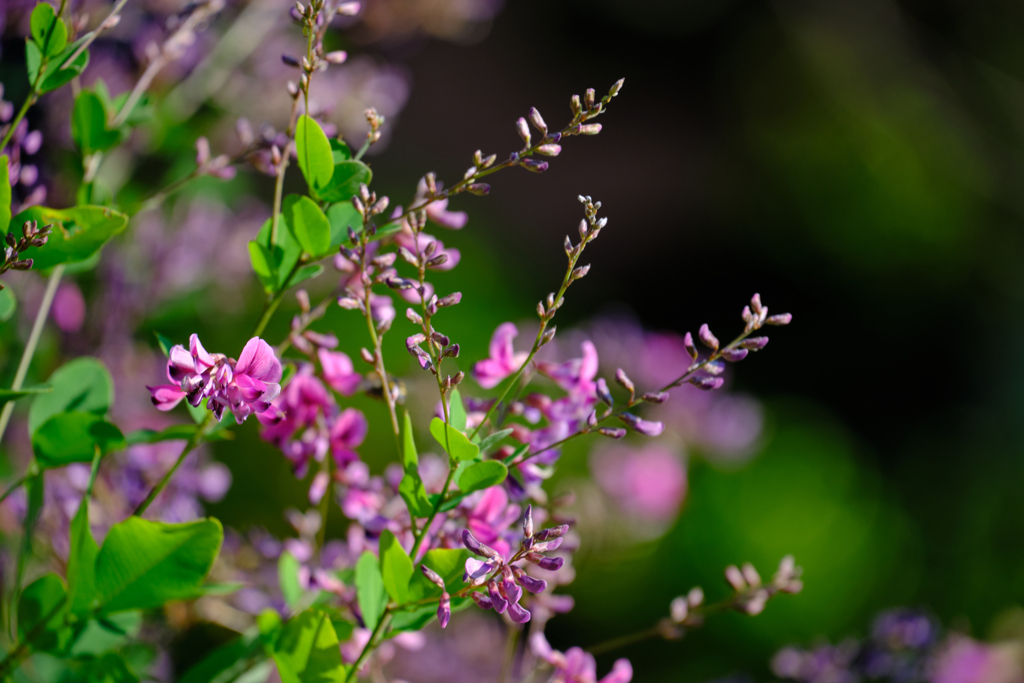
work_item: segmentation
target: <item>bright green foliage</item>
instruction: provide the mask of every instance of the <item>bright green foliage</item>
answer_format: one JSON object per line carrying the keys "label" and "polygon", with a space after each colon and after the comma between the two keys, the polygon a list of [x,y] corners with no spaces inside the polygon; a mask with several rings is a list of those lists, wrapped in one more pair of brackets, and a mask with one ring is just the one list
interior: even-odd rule
{"label": "bright green foliage", "polygon": [[341,658],[339,642],[328,614],[318,610],[310,609],[289,620],[281,629],[273,649],[273,655],[282,683],[344,683],[347,673]]}
{"label": "bright green foliage", "polygon": [[289,552],[286,551],[281,553],[278,563],[278,574],[281,591],[286,603],[289,607],[293,607],[297,604],[303,593],[298,576],[300,567],[299,561]]}
{"label": "bright green foliage", "polygon": [[498,460],[489,460],[472,464],[462,473],[457,482],[461,493],[466,494],[501,484],[506,479],[508,472],[507,467]]}
{"label": "bright green foliage", "polygon": [[30,247],[22,253],[22,258],[34,258],[34,268],[43,269],[64,263],[73,263],[85,260],[97,253],[108,240],[126,229],[128,217],[124,214],[106,207],[94,206],[80,206],[67,209],[53,209],[42,207],[32,207],[20,213],[11,220],[8,231],[20,234],[21,227],[26,221],[37,220],[41,226],[53,223],[53,230],[46,244],[41,247]]}
{"label": "bright green foliage", "polygon": [[107,150],[115,146],[120,142],[121,136],[117,131],[108,129],[107,112],[101,99],[96,93],[84,89],[76,98],[71,121],[72,138],[84,155]]}
{"label": "bright green foliage", "polygon": [[91,413],[72,411],[55,415],[40,426],[33,435],[32,444],[36,460],[42,468],[61,467],[70,463],[91,461],[97,448],[104,454],[124,448],[125,441],[121,431],[114,425]]}
{"label": "bright green foliage", "polygon": [[331,139],[329,141],[332,153],[332,161],[334,165],[352,158],[351,148],[342,140],[338,139]]}
{"label": "bright green foliage", "polygon": [[330,224],[331,235],[330,244],[332,251],[348,241],[348,228],[350,227],[357,231],[362,230],[363,222],[362,217],[351,202],[346,201],[333,204],[328,208],[326,214]]}
{"label": "bright green foliage", "polygon": [[272,219],[268,219],[263,225],[255,240],[249,243],[250,256],[254,270],[268,293],[274,293],[283,288],[289,275],[296,266],[302,254],[303,248],[283,220],[279,222],[277,240],[271,248]]}
{"label": "bright green foliage", "polygon": [[491,434],[479,441],[480,452],[485,453],[494,446],[507,437],[513,432],[513,428],[507,428]]}
{"label": "bright green foliage", "polygon": [[298,164],[312,192],[316,194],[330,183],[334,169],[334,161],[331,143],[318,123],[308,115],[303,115],[298,119],[295,136],[295,141]]}
{"label": "bright green foliage", "polygon": [[364,622],[367,628],[371,630],[375,628],[383,612],[385,596],[385,589],[379,564],[376,557],[370,551],[365,551],[361,556],[356,566],[355,581],[357,592],[357,599]]}
{"label": "bright green foliage", "polygon": [[110,530],[97,556],[95,575],[97,600],[101,613],[158,607],[171,600],[193,597],[208,573],[219,551],[223,535],[220,523],[213,518],[182,524],[166,524],[130,517]]}
{"label": "bright green foliage", "polygon": [[28,419],[29,433],[33,434],[48,420],[57,414],[69,411],[85,412],[100,417],[105,416],[114,400],[113,382],[109,372],[101,361],[94,358],[83,357],[71,361],[57,369],[47,381],[53,392],[37,395],[30,408]]}
{"label": "bright green foliage", "polygon": [[67,593],[64,582],[58,575],[50,573],[41,577],[24,589],[19,599],[17,612],[19,636],[25,638],[32,634],[37,634],[33,640],[35,648],[42,651],[60,651],[66,646],[72,635],[71,629],[64,625],[64,614],[67,609]]}
{"label": "bright green foliage", "polygon": [[88,517],[89,499],[85,495],[70,526],[70,545],[67,568],[68,596],[70,610],[78,615],[87,611],[96,592],[95,577],[95,568],[99,547],[91,532]]}
{"label": "bright green foliage", "polygon": [[[33,387],[24,387],[18,390],[4,389],[0,389],[0,406],[8,402],[17,400],[28,395],[42,394],[52,392],[52,388],[48,385],[41,385]],[[0,292],[0,301],[3,297],[3,292],[9,291],[6,289]]]}
{"label": "bright green foliage", "polygon": [[86,675],[86,680],[95,683],[137,683],[141,680],[134,672],[125,660],[118,654],[114,652],[107,652],[90,662]]}
{"label": "bright green foliage", "polygon": [[480,450],[478,446],[472,443],[464,433],[445,423],[441,419],[434,417],[429,425],[431,433],[441,446],[453,459],[462,461],[475,459],[479,454]]}
{"label": "bright green foliage", "polygon": [[89,62],[89,50],[82,51],[74,60],[64,64],[85,38],[83,38],[67,46],[58,54],[54,56],[45,56],[45,66],[42,48],[33,41],[26,41],[26,62],[29,82],[33,84],[39,82],[38,93],[45,93],[57,89],[82,73]]}
{"label": "bright green foliage", "polygon": [[67,653],[73,657],[99,656],[106,652],[122,647],[132,638],[136,637],[142,625],[142,612],[126,612],[90,620],[81,629]]}
{"label": "bright green foliage", "polygon": [[429,517],[433,511],[433,506],[427,496],[424,485],[418,470],[418,454],[415,443],[410,416],[406,411],[403,416],[403,452],[402,457],[405,474],[399,485],[399,492],[413,517]]}
{"label": "bright green foliage", "polygon": [[51,5],[41,2],[34,8],[30,18],[30,30],[31,38],[42,54],[49,58],[59,54],[65,47],[67,43],[67,28],[63,21],[57,17]]}
{"label": "bright green foliage", "polygon": [[5,322],[11,318],[14,314],[17,306],[16,299],[10,288],[6,287],[0,291],[0,322]]}
{"label": "bright green foliage", "polygon": [[467,414],[458,389],[453,389],[450,395],[449,408],[449,415],[451,425],[460,431],[466,432]]}
{"label": "bright green foliage", "polygon": [[304,251],[314,257],[325,256],[330,249],[331,236],[330,222],[314,201],[306,197],[295,195],[288,195],[283,202],[282,213],[287,225]]}
{"label": "bright green foliage", "polygon": [[326,186],[317,191],[317,196],[324,201],[333,202],[347,202],[358,193],[360,184],[370,185],[372,178],[372,173],[368,166],[360,161],[349,160],[340,162],[334,166],[332,176]]}
{"label": "bright green foliage", "polygon": [[414,569],[413,562],[391,531],[385,530],[380,538],[380,560],[381,570],[384,586],[388,594],[396,603],[401,604],[410,601],[409,583],[413,575]]}

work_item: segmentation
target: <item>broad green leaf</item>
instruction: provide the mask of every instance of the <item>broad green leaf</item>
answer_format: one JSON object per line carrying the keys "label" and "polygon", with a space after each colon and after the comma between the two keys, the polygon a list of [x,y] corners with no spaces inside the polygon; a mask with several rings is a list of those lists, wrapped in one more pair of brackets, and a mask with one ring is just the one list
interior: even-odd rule
{"label": "broad green leaf", "polygon": [[329,251],[331,238],[330,224],[327,218],[314,201],[307,197],[296,195],[288,195],[283,202],[282,213],[286,223],[300,245],[309,254],[313,256],[323,256]]}
{"label": "broad green leaf", "polygon": [[157,340],[159,346],[165,357],[169,357],[170,350],[174,345],[169,338],[159,332],[154,331],[154,335]]}
{"label": "broad green leaf", "polygon": [[41,52],[47,56],[53,56],[58,54],[65,48],[67,40],[67,27],[61,19],[57,18],[52,6],[44,2],[40,2],[33,10],[30,19],[30,31],[33,42],[39,47]]}
{"label": "broad green leaf", "polygon": [[[462,578],[464,573],[466,559],[470,557],[469,551],[463,547],[459,549],[435,549],[427,552],[423,559],[423,564],[435,571],[444,581],[448,592],[453,594],[462,589],[466,585]],[[410,599],[415,600],[440,596],[442,590],[431,582],[420,572],[416,572],[409,583]]]}
{"label": "broad green leaf", "polygon": [[105,151],[117,145],[120,141],[121,137],[119,133],[108,129],[107,123],[107,113],[99,96],[93,92],[84,89],[76,98],[72,114],[71,126],[72,138],[84,155],[99,151]]}
{"label": "broad green leaf", "polygon": [[284,285],[286,279],[298,262],[302,254],[303,249],[286,224],[285,220],[282,215],[279,219],[277,241],[271,248],[272,219],[267,219],[258,234],[256,241],[266,247],[271,259],[270,264],[277,274],[277,282],[275,291],[279,291]]}
{"label": "broad green leaf", "polygon": [[479,455],[480,448],[472,443],[465,434],[448,425],[440,419],[435,417],[430,424],[430,430],[432,435],[451,457],[457,460],[472,460]]}
{"label": "broad green leaf", "polygon": [[269,248],[261,244],[257,241],[250,241],[248,244],[250,259],[253,269],[267,293],[273,293],[277,291],[278,281],[278,276]]}
{"label": "broad green leaf", "polygon": [[348,202],[354,196],[359,193],[360,184],[370,185],[372,178],[372,173],[368,166],[361,161],[347,160],[336,164],[328,183],[317,191],[317,196],[322,200],[330,202]]}
{"label": "broad green leaf", "polygon": [[473,464],[464,471],[459,479],[458,484],[460,491],[464,494],[491,487],[502,483],[508,475],[507,467],[501,462],[494,459]]}
{"label": "broad green leaf", "polygon": [[137,636],[142,624],[142,615],[140,611],[122,613],[89,620],[76,638],[68,653],[73,657],[98,656],[108,651],[121,647],[131,639]]}
{"label": "broad green leaf", "polygon": [[42,424],[32,436],[32,447],[37,461],[42,468],[52,468],[61,467],[74,462],[89,462],[93,459],[96,446],[104,454],[124,448],[126,444],[123,434],[116,426],[91,413],[72,411],[55,415]]}
{"label": "broad green leaf", "polygon": [[[85,38],[83,37],[71,45],[67,46],[60,54],[49,59],[45,67],[44,74],[39,89],[40,93],[50,92],[62,86],[84,71],[89,61],[89,51],[85,50],[76,58],[62,67],[61,66],[71,55]],[[33,72],[33,59],[30,48],[34,48],[38,53],[38,48],[32,43],[27,43],[27,54],[29,58],[29,71],[34,82],[35,75],[39,72],[41,55],[35,56],[35,67]]]}
{"label": "broad green leaf", "polygon": [[[53,391],[52,387],[48,385],[41,385],[32,387],[24,387],[18,390],[4,389],[0,389],[0,406],[8,402],[15,401],[23,397],[30,395],[49,393]],[[2,298],[2,292],[0,292],[0,298]]]}
{"label": "broad green leaf", "polygon": [[467,414],[458,389],[453,389],[450,396],[449,413],[451,425],[461,432],[466,432]]}
{"label": "broad green leaf", "polygon": [[184,524],[165,524],[134,517],[129,518],[111,528],[98,554],[95,573],[98,601],[102,613],[155,608],[171,600],[189,598],[205,579],[219,551],[223,535],[220,523],[215,519],[209,518]]}
{"label": "broad green leaf", "polygon": [[418,452],[416,447],[411,418],[408,411],[403,411],[402,441],[403,445],[402,460],[404,469],[408,471],[410,467],[414,468],[418,467]]}
{"label": "broad green leaf", "polygon": [[399,485],[399,492],[408,507],[411,516],[418,518],[427,518],[433,513],[433,506],[426,493],[424,485],[418,473],[414,474],[406,472]]}
{"label": "broad green leaf", "polygon": [[285,551],[280,555],[278,563],[278,573],[280,588],[286,603],[290,607],[294,607],[302,597],[303,591],[299,579],[300,562],[289,552]]}
{"label": "broad green leaf", "polygon": [[[388,637],[393,637],[403,632],[413,632],[421,630],[436,619],[437,611],[436,605],[427,605],[416,610],[397,613],[393,619]],[[453,613],[461,611],[473,604],[470,598],[453,597],[451,601],[451,608]]]}
{"label": "broad green leaf", "polygon": [[381,535],[379,544],[381,571],[384,586],[391,598],[398,604],[403,604],[409,600],[408,586],[413,574],[414,568],[412,560],[390,530],[385,530]]}
{"label": "broad green leaf", "polygon": [[39,72],[42,65],[43,55],[38,45],[33,40],[26,40],[26,64],[28,80],[30,84],[34,84],[39,76]]}
{"label": "broad green leaf", "polygon": [[378,560],[370,551],[364,551],[357,563],[356,568],[355,583],[357,591],[357,599],[365,627],[372,631],[376,626],[384,609],[385,591]]}
{"label": "broad green leaf", "polygon": [[45,422],[56,414],[71,411],[87,412],[97,416],[105,416],[114,400],[113,382],[109,372],[101,361],[90,357],[81,357],[64,364],[51,375],[47,383],[52,388],[52,392],[37,396],[30,407],[28,419],[29,433],[33,434]]}
{"label": "broad green leaf", "polygon": [[510,435],[514,430],[511,428],[507,428],[489,435],[479,442],[479,446],[482,453],[486,452],[501,441]]}
{"label": "broad green leaf", "polygon": [[[10,183],[0,183],[0,228],[6,229],[10,222],[11,216],[11,209],[12,193]],[[9,179],[9,160],[7,154],[0,156],[0,178],[5,179]],[[1,320],[7,320],[1,316]]]}
{"label": "broad green leaf", "polygon": [[37,634],[32,643],[35,649],[42,651],[59,651],[68,643],[72,635],[70,627],[64,625],[64,617],[67,610],[67,592],[63,580],[56,574],[50,573],[41,577],[24,589],[19,599],[17,613],[19,634],[23,639],[32,634]]}
{"label": "broad green leaf", "polygon": [[324,266],[320,264],[312,264],[301,267],[295,274],[287,285],[292,286],[298,284],[306,280],[317,277],[324,272]]}
{"label": "broad green leaf", "polygon": [[264,642],[256,630],[252,629],[222,646],[215,649],[194,666],[187,670],[183,676],[178,679],[178,683],[225,683],[238,680],[238,676],[250,666],[251,660],[262,649]]}
{"label": "broad green leaf", "polygon": [[110,238],[122,232],[127,224],[127,216],[110,208],[97,206],[80,206],[67,209],[53,209],[42,207],[31,207],[12,218],[8,231],[20,231],[23,224],[29,220],[38,220],[41,227],[52,223],[53,230],[46,244],[41,247],[30,247],[22,253],[24,258],[34,258],[34,268],[45,269],[63,263],[72,263],[85,260],[97,253]]}
{"label": "broad green leaf", "polygon": [[315,120],[306,115],[302,115],[297,122],[295,140],[296,150],[299,166],[312,192],[316,194],[331,181],[334,170],[333,154],[330,142],[320,126]]}
{"label": "broad green leaf", "polygon": [[173,440],[187,440],[193,436],[198,429],[197,425],[183,424],[176,424],[159,431],[148,429],[143,429],[130,432],[124,437],[127,445],[133,445],[143,443],[155,443]]}
{"label": "broad green leaf", "polygon": [[95,565],[99,547],[93,536],[89,525],[88,512],[89,503],[88,496],[84,496],[70,527],[70,545],[67,568],[68,590],[68,598],[72,612],[78,614],[88,611],[95,597],[96,592],[95,577]]}
{"label": "broad green leaf", "polygon": [[330,224],[331,235],[330,244],[332,250],[347,242],[349,226],[357,232],[363,228],[363,218],[350,201],[331,204],[326,213]]}
{"label": "broad green leaf", "polygon": [[[12,291],[9,287],[4,287],[0,292],[0,322],[5,322],[13,316],[16,310],[16,299]],[[0,186],[4,185],[0,182]],[[3,168],[0,168],[1,173]]]}
{"label": "broad green leaf", "polygon": [[347,672],[342,661],[338,639],[329,617],[321,611],[310,609],[291,619],[283,626],[274,647],[273,655],[282,683],[344,683]]}
{"label": "broad green leaf", "polygon": [[329,139],[333,159],[332,164],[337,164],[352,158],[351,148],[341,139]]}

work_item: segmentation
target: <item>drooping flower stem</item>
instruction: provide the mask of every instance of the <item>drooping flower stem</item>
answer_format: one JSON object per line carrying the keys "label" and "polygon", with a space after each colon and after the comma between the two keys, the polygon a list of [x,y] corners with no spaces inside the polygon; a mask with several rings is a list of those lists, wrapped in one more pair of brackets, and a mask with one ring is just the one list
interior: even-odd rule
{"label": "drooping flower stem", "polygon": [[[63,263],[54,267],[49,277],[46,288],[31,331],[10,388],[15,391],[21,389],[29,368],[59,284],[65,268]],[[2,439],[14,408],[14,401],[6,403],[0,415],[0,441]]]}
{"label": "drooping flower stem", "polygon": [[346,683],[354,681],[363,665],[379,644],[383,637],[386,633],[392,619],[391,607],[385,609],[371,635],[370,639],[364,647],[359,656],[346,676]]}
{"label": "drooping flower stem", "polygon": [[190,453],[201,444],[208,430],[215,420],[214,414],[211,410],[189,439],[175,463],[136,509],[132,516],[141,516],[168,484],[175,473]]}

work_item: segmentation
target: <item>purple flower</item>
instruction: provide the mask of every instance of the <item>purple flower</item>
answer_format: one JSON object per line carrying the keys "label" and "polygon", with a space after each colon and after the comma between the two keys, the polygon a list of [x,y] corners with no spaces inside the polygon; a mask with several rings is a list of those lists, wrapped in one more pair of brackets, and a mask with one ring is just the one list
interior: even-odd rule
{"label": "purple flower", "polygon": [[520,506],[515,504],[509,504],[508,494],[502,486],[494,486],[483,491],[472,508],[467,511],[467,526],[474,536],[495,549],[504,556],[508,558],[511,547],[508,541],[501,536],[520,516]]}
{"label": "purple flower", "polygon": [[518,335],[518,329],[513,323],[507,322],[498,326],[491,339],[489,349],[489,358],[477,362],[473,369],[473,374],[480,386],[486,389],[492,389],[507,377],[518,371],[528,356],[527,352],[515,353],[512,340]]}
{"label": "purple flower", "polygon": [[541,632],[533,634],[530,639],[530,648],[534,655],[551,665],[556,670],[550,683],[630,683],[633,672],[630,662],[626,659],[617,660],[608,674],[598,681],[596,677],[596,664],[594,656],[577,647],[572,647],[565,654],[553,649]]}
{"label": "purple flower", "polygon": [[317,353],[322,367],[324,379],[330,387],[343,396],[351,396],[356,390],[361,380],[361,375],[355,372],[351,359],[345,353],[331,351],[325,348],[320,348]]}
{"label": "purple flower", "polygon": [[595,381],[598,369],[599,361],[596,348],[590,340],[584,340],[581,345],[582,356],[557,365],[552,363],[538,363],[538,370],[553,380],[563,389],[571,394],[576,394],[591,397],[596,394],[597,388]]}
{"label": "purple flower", "polygon": [[601,487],[627,513],[646,520],[655,521],[669,521],[675,518],[682,504],[687,488],[686,472],[681,456],[659,445],[653,445],[638,449],[616,445],[599,451],[593,456],[591,464],[595,479]]}
{"label": "purple flower", "polygon": [[332,455],[339,467],[344,468],[350,463],[359,459],[353,449],[363,443],[368,430],[368,425],[365,417],[362,412],[354,408],[348,408],[340,413],[331,423],[329,436]]}

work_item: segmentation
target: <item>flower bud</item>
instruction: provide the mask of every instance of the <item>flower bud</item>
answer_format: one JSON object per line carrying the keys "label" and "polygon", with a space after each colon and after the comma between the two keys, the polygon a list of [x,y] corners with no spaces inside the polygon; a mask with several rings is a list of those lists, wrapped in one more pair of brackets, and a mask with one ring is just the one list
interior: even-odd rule
{"label": "flower bud", "polygon": [[579,126],[579,133],[585,135],[596,135],[600,133],[602,129],[602,124],[598,123],[591,124],[586,124]]}
{"label": "flower bud", "polygon": [[461,292],[455,292],[437,300],[437,307],[448,307],[456,305],[461,301],[462,296]]}
{"label": "flower bud", "polygon": [[548,129],[547,125],[539,112],[536,108],[531,108],[529,114],[530,122],[545,136],[547,135]]}
{"label": "flower bud", "polygon": [[422,572],[427,579],[439,587],[443,590],[445,589],[445,584],[441,576],[424,564],[420,566]]}
{"label": "flower bud", "polygon": [[516,121],[517,131],[527,148],[530,144],[531,140],[531,135],[526,120],[521,117]]}
{"label": "flower bud", "polygon": [[683,623],[686,619],[689,612],[689,608],[687,599],[681,596],[674,599],[670,605],[670,615],[673,622],[679,624]]}
{"label": "flower bud", "polygon": [[646,392],[641,397],[642,400],[646,402],[658,404],[664,403],[668,400],[670,396],[668,392]]}
{"label": "flower bud", "polygon": [[550,157],[555,157],[559,155],[561,151],[561,146],[557,144],[545,144],[538,147],[537,152],[542,155]]}
{"label": "flower bud", "polygon": [[586,90],[584,101],[587,108],[590,109],[594,107],[596,99],[596,92],[592,87]]}
{"label": "flower bud", "polygon": [[491,188],[489,184],[485,183],[472,183],[465,188],[472,194],[479,196],[485,196],[489,194]]}
{"label": "flower bud", "polygon": [[376,360],[375,355],[363,346],[360,351],[361,358],[366,362],[372,365],[375,364]]}
{"label": "flower bud", "polygon": [[571,99],[571,107],[574,117],[579,115],[582,110],[582,106],[579,95],[573,95]]}
{"label": "flower bud", "polygon": [[614,406],[614,401],[604,378],[598,378],[596,382],[596,394],[600,400],[609,406]]}
{"label": "flower bud", "polygon": [[644,420],[636,416],[629,413],[623,413],[618,416],[620,420],[632,428],[639,433],[648,436],[659,436],[664,430],[664,424],[661,422]]}
{"label": "flower bud", "polygon": [[627,430],[622,428],[609,428],[605,427],[599,429],[598,433],[605,436],[616,439],[623,439],[627,434]]}
{"label": "flower bud", "polygon": [[617,368],[615,375],[616,382],[630,393],[630,401],[632,401],[635,396],[635,386],[622,368]]}
{"label": "flower bud", "polygon": [[767,318],[766,322],[768,325],[779,326],[788,325],[792,320],[792,314],[788,313],[784,313],[771,316]]}
{"label": "flower bud", "polygon": [[761,336],[757,337],[752,337],[741,342],[740,346],[751,351],[756,351],[762,349],[769,342],[769,338],[765,336]]}
{"label": "flower bud", "polygon": [[324,57],[327,62],[337,65],[344,63],[347,59],[347,52],[343,50],[337,50],[326,53]]}
{"label": "flower bud", "polygon": [[523,529],[524,536],[528,538],[533,536],[534,532],[534,528],[532,512],[532,505],[528,504],[527,507],[524,520]]}
{"label": "flower bud", "polygon": [[717,351],[719,347],[719,341],[711,332],[707,324],[703,324],[700,328],[699,333],[699,337],[703,344],[715,351]]}
{"label": "flower bud", "polygon": [[624,77],[615,82],[611,88],[608,93],[610,97],[615,97],[619,92],[623,86],[624,82]]}
{"label": "flower bud", "polygon": [[690,384],[707,391],[716,390],[722,387],[724,383],[724,379],[720,377],[693,377],[688,380]]}
{"label": "flower bud", "polygon": [[736,362],[745,358],[748,354],[748,350],[743,348],[736,348],[732,349],[724,349],[721,356],[726,360],[732,362]]}

